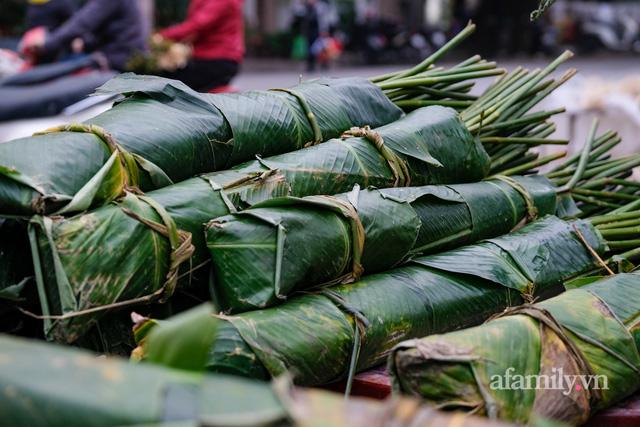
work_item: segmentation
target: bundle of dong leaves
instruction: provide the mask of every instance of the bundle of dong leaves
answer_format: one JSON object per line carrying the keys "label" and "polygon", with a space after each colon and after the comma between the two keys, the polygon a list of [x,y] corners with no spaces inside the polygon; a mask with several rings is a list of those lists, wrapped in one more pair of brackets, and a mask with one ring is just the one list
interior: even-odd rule
{"label": "bundle of dong leaves", "polygon": [[[475,182],[500,171],[511,174],[528,172],[559,157],[555,155],[533,161],[528,156],[514,160],[504,155],[504,149],[510,147],[527,152],[531,145],[566,142],[545,139],[554,129],[547,119],[558,111],[527,114],[529,110],[566,79],[544,81],[568,56],[564,55],[544,70],[528,73],[519,69],[499,80],[460,115],[454,110],[443,106],[420,107],[395,122],[376,129],[368,127],[350,129],[341,138],[293,152],[242,164],[229,170],[200,176],[141,196],[132,190],[112,205],[70,218],[37,216],[31,220],[30,239],[40,303],[47,337],[68,342],[77,341],[107,310],[168,299],[177,288],[204,289],[210,266],[202,225],[211,220],[275,197],[337,194],[351,190],[353,186],[385,188],[418,185]],[[405,89],[393,89],[396,84],[405,85],[424,80],[412,77],[405,79],[394,75],[381,81],[391,98],[405,99]],[[602,151],[593,157],[601,161]],[[503,228],[490,235],[507,231]],[[491,158],[486,151],[496,153]]]}
{"label": "bundle of dong leaves", "polygon": [[214,290],[221,310],[235,312],[271,306],[283,301],[292,293],[331,284],[355,282],[363,275],[387,270],[420,253],[433,253],[507,233],[525,221],[551,214],[573,212],[571,200],[558,195],[558,189],[543,176],[509,178],[504,176],[489,181],[469,184],[362,190],[357,186],[353,191],[335,196],[312,196],[304,198],[280,198],[258,204],[247,210],[214,220],[207,225],[207,244],[213,260]]}
{"label": "bundle of dong leaves", "polygon": [[[506,233],[527,221],[550,214],[566,217],[615,211],[626,212],[630,206],[619,208],[615,203],[595,200],[592,195],[613,195],[624,203],[637,201],[637,185],[615,177],[638,164],[637,156],[627,159],[609,159],[609,152],[620,140],[614,133],[608,132],[598,137],[593,136],[582,152],[571,158],[542,176],[523,177],[499,175],[485,182],[453,185],[361,190],[357,186],[353,191],[335,196],[314,196],[302,198],[280,198],[257,204],[248,209],[211,221],[207,227],[207,243],[212,259],[215,296],[221,310],[235,312],[275,305],[295,292],[332,284],[353,282],[362,275],[387,270],[417,254],[437,252]],[[597,187],[603,185],[618,192],[598,192]],[[583,211],[578,211],[571,197],[576,197]]]}
{"label": "bundle of dong leaves", "polygon": [[550,214],[571,215],[577,211],[571,199],[557,194],[559,189],[542,176],[524,177],[502,176],[489,181],[467,184],[362,190],[357,186],[353,191],[335,196],[313,196],[302,198],[280,198],[258,204],[249,209],[210,221],[207,227],[207,245],[212,256],[215,298],[222,310],[232,312],[268,307],[283,301],[292,293],[339,283],[352,283],[363,275],[387,270],[420,253],[433,253],[507,233],[527,221]]}
{"label": "bundle of dong leaves", "polygon": [[[391,355],[399,389],[450,407],[480,412],[496,419],[533,424],[540,416],[576,423],[638,389],[638,349],[637,274],[620,275],[592,285],[585,276],[631,270],[640,253],[640,185],[629,179],[640,155],[613,160],[609,151],[621,141],[613,131],[597,136],[595,124],[584,150],[539,176],[537,171],[566,153],[542,157],[531,147],[569,142],[550,139],[556,127],[547,120],[564,110],[529,112],[575,73],[572,69],[556,80],[547,77],[572,55],[565,53],[541,71],[517,68],[508,74],[476,56],[445,70],[433,64],[474,30],[471,25],[442,49],[410,70],[364,79],[318,80],[288,89],[230,95],[200,95],[173,81],[126,75],[107,83],[100,91],[126,95],[113,109],[83,124],[61,127],[0,147],[0,234],[11,237],[0,242],[0,331],[36,336],[23,328],[22,321],[44,320],[44,338],[86,347],[96,339],[107,352],[132,337],[122,317],[139,308],[149,317],[133,315],[137,366],[114,360],[97,360],[87,353],[0,336],[0,418],[14,425],[344,425],[443,423],[485,425],[480,421],[441,414],[409,400],[381,407],[368,402],[342,402],[322,393],[294,390],[284,380],[274,387],[226,375],[265,380],[288,374],[296,385],[320,385],[347,377],[347,395],[355,373],[379,364]],[[486,362],[492,357],[524,373],[546,373],[557,359],[571,372],[611,375],[616,391],[583,390],[560,398],[554,393],[485,393],[485,375],[504,366]],[[473,79],[505,73],[479,97],[470,94]],[[507,314],[477,329],[400,344],[406,340],[472,327],[506,310]],[[164,321],[172,310],[181,311],[209,298],[214,301]],[[432,354],[450,356],[466,352],[464,360],[432,360]],[[532,303],[586,283],[583,287],[538,304]],[[483,348],[457,348],[459,341],[476,343]],[[33,272],[23,262],[32,258]]]}
{"label": "bundle of dong leaves", "polygon": [[584,423],[594,412],[610,406],[632,394],[640,388],[640,273],[616,275],[579,287],[547,301],[508,310],[482,326],[402,343],[394,349],[389,359],[389,368],[397,391],[422,398],[443,408],[469,411],[496,419],[525,424],[537,415],[575,425]]}
{"label": "bundle of dong leaves", "polygon": [[292,151],[337,137],[352,127],[378,127],[402,118],[402,110],[392,102],[415,100],[431,105],[469,106],[476,98],[468,94],[475,79],[504,73],[495,64],[473,57],[449,69],[433,66],[435,62],[472,33],[475,27],[471,25],[424,62],[404,72],[382,77],[385,87],[362,78],[323,79],[302,83],[292,88],[217,95],[195,93],[179,81],[127,74],[117,77],[98,89],[98,94],[121,94],[125,97],[111,109],[83,123],[58,127],[0,145],[0,216],[29,216],[33,214],[64,214],[82,211],[105,204],[121,196],[124,190],[133,187],[145,191],[161,188],[201,174],[225,169],[258,156],[266,157]]}
{"label": "bundle of dong leaves", "polygon": [[239,94],[212,95],[195,93],[182,83],[160,78],[123,75],[112,80],[99,89],[98,93],[125,93],[128,97],[109,110],[82,124],[64,126],[40,133],[32,137],[11,141],[0,146],[0,215],[28,216],[35,213],[61,213],[82,211],[115,200],[126,187],[137,187],[144,191],[160,188],[202,173],[223,169],[253,158],[257,154],[267,156],[291,151],[338,136],[353,126],[380,126],[399,119],[403,113],[376,86],[365,80],[356,78],[312,81],[288,90],[251,92]]}
{"label": "bundle of dong leaves", "polygon": [[[566,217],[580,214],[569,194],[579,196],[602,181],[602,176],[590,174],[586,179],[584,173],[591,165],[599,167],[602,158],[608,158],[608,149],[621,140],[608,131],[585,148],[582,154],[575,156],[546,174],[554,178],[497,176],[485,182],[453,185],[361,190],[356,187],[353,191],[335,196],[314,196],[303,198],[280,198],[257,204],[247,210],[216,219],[207,225],[207,244],[212,257],[215,298],[221,309],[227,312],[235,312],[275,305],[293,293],[332,284],[353,282],[363,275],[387,270],[420,253],[433,253],[506,233],[527,221],[550,214]],[[577,176],[569,181],[565,178],[566,172]],[[620,173],[611,168],[603,175]],[[638,159],[632,159],[627,165],[637,164]],[[634,201],[638,196],[623,194]],[[576,168],[575,163],[579,158],[583,160]],[[618,159],[604,162],[610,165]]]}
{"label": "bundle of dong leaves", "polygon": [[[365,136],[331,140],[322,144],[279,156],[248,162],[230,170],[205,175],[149,193],[145,196],[129,193],[116,204],[74,217],[34,217],[30,227],[31,245],[42,312],[46,315],[70,315],[66,318],[46,321],[47,332],[57,339],[74,342],[108,306],[126,301],[138,303],[171,296],[178,282],[178,276],[184,273],[183,283],[187,286],[197,272],[188,272],[208,263],[203,224],[210,220],[266,199],[288,195],[333,194],[351,189],[354,185],[386,187],[412,182],[419,184],[476,181],[482,179],[489,171],[489,159],[482,147],[462,125],[455,111],[441,107],[428,107],[414,111],[399,121],[376,130],[385,143],[380,145]],[[199,271],[207,277],[207,268]]]}
{"label": "bundle of dong leaves", "polygon": [[[563,221],[551,215],[510,234],[446,252],[414,258],[402,267],[364,277],[356,283],[331,287],[297,296],[276,307],[221,317],[224,321],[216,341],[211,349],[207,365],[210,370],[256,378],[266,378],[290,371],[296,382],[305,385],[325,384],[381,363],[396,344],[404,340],[476,325],[495,313],[538,297],[548,296],[562,291],[565,280],[601,267],[601,256],[607,255],[607,242],[589,221]],[[142,345],[137,354],[145,355],[144,340],[145,332],[156,322],[149,320],[139,324],[136,331]]]}
{"label": "bundle of dong leaves", "polygon": [[[201,373],[194,364],[188,370],[156,366],[133,365],[124,360],[99,358],[92,353],[0,335],[0,389],[4,391],[0,404],[0,415],[3,425],[35,427],[39,426],[56,427],[169,426],[184,427],[207,426],[294,426],[301,427],[324,426],[369,426],[376,422],[402,427],[428,423],[444,425],[454,422],[459,426],[480,427],[501,426],[505,424],[439,412],[410,399],[396,399],[385,403],[360,399],[344,400],[341,396],[322,391],[293,389],[284,381],[271,385],[229,376]],[[216,320],[209,316],[204,322],[213,332],[216,328]],[[165,357],[162,363],[171,366],[172,362]]]}

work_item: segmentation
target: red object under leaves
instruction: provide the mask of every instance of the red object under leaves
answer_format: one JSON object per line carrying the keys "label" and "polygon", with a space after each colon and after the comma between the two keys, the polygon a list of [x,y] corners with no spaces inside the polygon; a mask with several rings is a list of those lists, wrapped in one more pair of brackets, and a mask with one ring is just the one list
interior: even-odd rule
{"label": "red object under leaves", "polygon": [[[595,414],[584,427],[597,427],[601,426],[614,427],[636,427],[640,426],[640,392],[625,401],[612,408]],[[378,399],[382,400],[390,396],[391,392],[391,381],[384,365],[359,374],[355,376],[352,386],[352,396]],[[344,393],[346,385],[346,381],[341,381],[325,386],[324,388],[335,392]]]}

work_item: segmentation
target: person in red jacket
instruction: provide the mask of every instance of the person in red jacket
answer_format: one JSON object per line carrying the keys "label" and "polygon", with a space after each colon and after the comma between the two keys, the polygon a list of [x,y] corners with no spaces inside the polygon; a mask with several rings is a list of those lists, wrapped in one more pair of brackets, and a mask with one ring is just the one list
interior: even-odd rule
{"label": "person in red jacket", "polygon": [[185,21],[160,31],[159,35],[163,38],[191,44],[193,48],[192,57],[186,67],[165,75],[183,82],[195,90],[205,92],[215,88],[227,85],[238,72],[245,53],[243,13],[243,0],[191,0]]}

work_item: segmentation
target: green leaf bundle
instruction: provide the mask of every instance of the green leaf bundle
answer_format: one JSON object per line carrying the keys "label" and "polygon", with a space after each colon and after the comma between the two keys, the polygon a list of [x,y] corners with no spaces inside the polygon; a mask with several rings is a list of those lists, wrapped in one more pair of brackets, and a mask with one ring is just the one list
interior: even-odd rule
{"label": "green leaf bundle", "polygon": [[113,358],[101,359],[92,353],[0,335],[0,387],[3,391],[3,397],[0,401],[0,414],[3,424],[15,427],[98,427],[235,426],[258,427],[274,426],[291,427],[368,427],[375,421],[400,427],[407,427],[426,422],[437,424],[456,422],[460,427],[487,427],[504,425],[478,418],[450,415],[422,405],[411,399],[397,399],[387,402],[359,399],[347,401],[335,394],[318,390],[293,389],[283,382],[272,385],[229,376],[208,374],[156,366],[133,364]]}
{"label": "green leaf bundle", "polygon": [[484,182],[454,185],[362,190],[357,187],[351,192],[334,196],[311,196],[304,198],[278,198],[258,204],[249,209],[216,219],[207,225],[207,245],[211,254],[215,292],[221,309],[232,312],[268,307],[284,301],[290,294],[322,285],[353,282],[363,275],[388,270],[416,254],[438,252],[504,234],[534,218],[557,213],[557,188],[543,176],[494,179]]}
{"label": "green leaf bundle", "polygon": [[367,369],[383,361],[394,346],[404,340],[476,325],[492,315],[531,298],[561,291],[566,279],[594,268],[598,263],[593,253],[604,253],[606,245],[592,225],[584,221],[566,222],[551,216],[528,225],[515,233],[439,254],[416,258],[404,266],[386,272],[363,277],[359,282],[328,288],[296,297],[277,307],[221,317],[226,321],[220,327],[217,341],[211,350],[208,366],[210,370],[257,378],[281,375],[285,371],[292,372],[297,383],[305,385],[323,384],[345,377],[347,373]]}
{"label": "green leaf bundle", "polygon": [[[594,129],[592,138],[579,155],[568,159],[544,176],[517,177],[497,176],[491,180],[478,183],[426,187],[355,190],[341,195],[273,199],[210,222],[207,228],[207,243],[213,262],[214,289],[221,309],[227,312],[236,312],[275,305],[294,293],[332,284],[353,282],[363,275],[389,269],[418,254],[438,252],[504,234],[538,217],[550,214],[568,218],[583,214],[574,203],[573,197],[593,216],[592,203],[600,204],[597,213],[628,208],[621,203],[638,203],[637,187],[631,182],[614,177],[629,175],[639,158],[610,159],[610,149],[621,141],[613,131],[596,138]],[[632,229],[602,232],[619,236],[618,240],[632,237]],[[604,186],[607,191],[592,191]],[[623,226],[637,224],[627,221]]]}
{"label": "green leaf bundle", "polygon": [[149,191],[208,172],[225,169],[258,155],[270,156],[292,151],[336,137],[354,126],[382,126],[400,118],[402,113],[377,86],[364,79],[354,78],[316,80],[288,89],[216,95],[196,93],[180,82],[161,78],[125,74],[112,80],[99,89],[99,93],[126,94],[127,98],[109,110],[82,124],[62,126],[29,137],[8,142],[0,146],[0,216],[29,216],[33,214],[73,213],[108,203],[121,195],[129,186]]}
{"label": "green leaf bundle", "polygon": [[64,341],[76,341],[106,309],[166,299],[171,296],[177,284],[179,275],[183,275],[182,285],[187,286],[191,270],[208,263],[208,255],[202,227],[209,220],[274,197],[337,193],[347,191],[356,184],[383,188],[403,185],[478,181],[488,174],[489,160],[481,145],[469,133],[453,110],[442,107],[429,107],[414,111],[399,121],[372,131],[360,129],[366,136],[336,139],[295,152],[243,164],[230,170],[205,175],[149,193],[145,196],[129,193],[116,204],[74,217],[36,217],[31,221],[30,237],[37,282],[47,336]]}
{"label": "green leaf bundle", "polygon": [[509,310],[490,322],[478,327],[401,343],[392,352],[389,363],[395,389],[400,392],[421,397],[441,407],[469,411],[505,421],[526,424],[534,417],[544,417],[576,425],[584,423],[594,412],[612,405],[640,389],[640,274],[616,275],[569,291],[548,301]]}

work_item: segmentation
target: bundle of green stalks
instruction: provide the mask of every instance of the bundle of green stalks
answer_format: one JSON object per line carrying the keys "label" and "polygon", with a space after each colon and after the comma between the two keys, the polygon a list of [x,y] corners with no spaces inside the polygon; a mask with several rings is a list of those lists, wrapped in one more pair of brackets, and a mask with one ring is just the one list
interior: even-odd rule
{"label": "bundle of green stalks", "polygon": [[[410,70],[379,76],[372,79],[395,104],[406,110],[437,104],[450,106],[459,110],[463,121],[469,130],[480,139],[492,159],[492,173],[513,169],[518,173],[543,166],[563,157],[565,152],[539,158],[539,154],[529,150],[533,147],[543,145],[567,145],[568,141],[548,138],[556,131],[555,125],[548,119],[563,112],[564,108],[546,111],[530,112],[534,107],[576,74],[576,69],[569,69],[558,78],[548,77],[574,55],[570,51],[565,52],[545,68],[530,71],[520,67],[503,75],[478,98],[468,93],[472,87],[468,82],[456,80],[472,77],[478,78],[505,72],[495,68],[495,64],[475,56],[448,70],[432,66],[449,47],[445,46],[442,51]],[[467,37],[476,27],[471,24],[450,43],[460,43],[458,38]]]}
{"label": "bundle of green stalks", "polygon": [[[636,154],[621,158],[611,158],[610,150],[621,142],[620,137],[614,132],[610,131],[596,137],[598,122],[594,120],[585,150],[568,158],[547,175],[551,179],[558,184],[571,191],[574,199],[582,211],[580,216],[594,216],[607,213],[616,214],[621,214],[640,209],[640,183],[629,178],[633,175],[634,168],[640,166],[640,155]],[[575,184],[581,180],[590,180],[578,189]]]}
{"label": "bundle of green stalks", "polygon": [[[623,141],[615,131],[608,131],[597,137],[595,123],[587,143],[581,151],[558,164],[544,174],[558,189],[559,193],[570,194],[579,210],[574,212],[577,217],[590,217],[612,213],[620,213],[640,208],[640,184],[630,179],[633,174],[634,169],[640,166],[640,154],[631,155],[618,158],[611,158],[611,150]],[[523,173],[533,173],[530,163],[500,171],[499,175],[508,176]]]}
{"label": "bundle of green stalks", "polygon": [[474,32],[477,27],[471,23],[457,35],[436,52],[417,65],[409,69],[374,77],[369,80],[382,89],[387,96],[391,100],[398,106],[406,110],[412,110],[416,108],[433,105],[439,105],[451,107],[461,111],[471,106],[479,98],[470,93],[474,85],[474,80],[504,74],[505,70],[497,67],[496,62],[489,62],[476,55],[448,69],[435,64]]}
{"label": "bundle of green stalks", "polygon": [[[214,283],[213,290],[220,308],[226,312],[236,312],[271,306],[281,302],[293,293],[338,283],[352,283],[363,275],[390,269],[420,254],[438,252],[504,234],[537,218],[550,214],[571,218],[581,213],[571,198],[600,177],[586,177],[582,170],[600,164],[599,157],[609,155],[601,149],[602,145],[587,143],[577,167],[570,159],[549,172],[546,176],[508,178],[504,175],[480,183],[386,189],[357,189],[334,197],[280,198],[261,203],[246,210],[213,220],[207,225],[207,243],[212,259]],[[573,173],[570,184],[563,178],[552,178],[560,171]],[[622,199],[608,205],[617,211],[628,200]],[[606,140],[610,135],[615,143],[619,138],[608,132],[597,140]],[[612,170],[602,173],[606,175],[618,173]],[[606,144],[608,150],[616,144]]]}
{"label": "bundle of green stalks", "polygon": [[[434,104],[450,106],[459,110],[463,121],[469,130],[480,139],[492,159],[492,173],[520,174],[544,166],[561,158],[567,153],[563,152],[540,158],[539,152],[530,151],[532,147],[543,145],[567,145],[569,141],[549,138],[555,131],[557,126],[548,120],[553,116],[565,112],[564,108],[530,112],[555,90],[574,76],[577,71],[571,67],[558,78],[548,77],[574,55],[570,51],[565,52],[543,69],[529,70],[519,67],[509,73],[495,68],[496,64],[474,56],[448,70],[433,65],[445,53],[475,30],[475,25],[471,24],[439,52],[412,69],[371,78],[395,104],[407,111]],[[473,85],[462,79],[486,77],[498,74],[504,74],[479,97],[470,94]]]}
{"label": "bundle of green stalks", "polygon": [[546,79],[552,72],[573,56],[570,52],[565,52],[544,69],[530,72],[519,67],[501,78],[492,86],[470,107],[460,114],[470,131],[478,136],[492,159],[492,173],[503,173],[508,172],[519,173],[546,165],[563,157],[567,152],[563,152],[539,158],[539,153],[529,151],[533,147],[544,145],[566,145],[569,141],[549,139],[556,129],[555,125],[547,119],[564,112],[564,108],[547,111],[530,112],[541,102],[555,90],[576,74],[576,69],[568,69],[559,79]]}
{"label": "bundle of green stalks", "polygon": [[640,245],[640,211],[636,210],[631,210],[635,205],[634,201],[608,214],[604,215],[595,216],[589,220],[608,243],[609,248],[618,254],[608,262],[611,264],[618,264],[622,262],[629,263],[636,263],[640,258],[640,251],[638,248]]}

